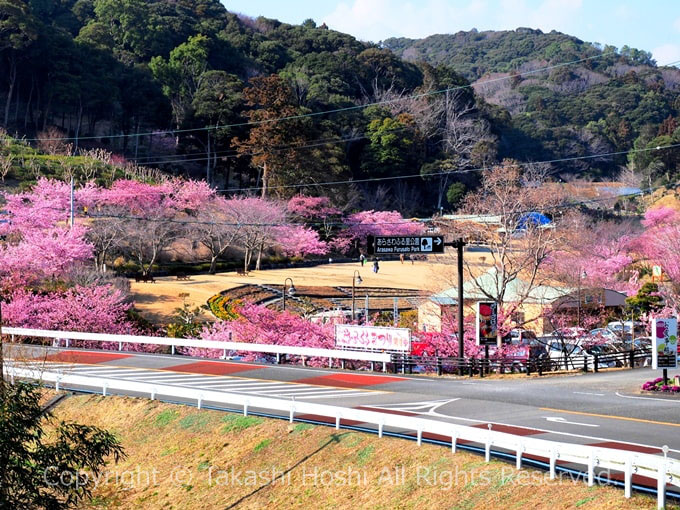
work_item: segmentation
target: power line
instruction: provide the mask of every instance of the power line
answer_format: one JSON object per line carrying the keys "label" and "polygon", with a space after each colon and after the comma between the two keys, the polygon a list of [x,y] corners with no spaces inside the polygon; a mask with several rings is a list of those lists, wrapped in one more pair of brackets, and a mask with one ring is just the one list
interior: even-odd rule
{"label": "power line", "polygon": [[[264,222],[260,223],[242,222],[223,222],[192,220],[181,220],[170,218],[153,218],[120,214],[87,214],[88,218],[117,219],[159,223],[173,223],[185,225],[215,225],[239,227],[271,227],[296,226],[335,226],[344,227],[353,226],[358,224],[345,221],[315,222],[298,223],[286,222]],[[651,192],[664,186],[654,186],[630,193],[607,197],[588,199],[547,207],[540,208],[542,212],[557,211],[587,205],[643,195]],[[407,220],[396,222],[378,222],[369,224],[365,226],[410,225],[415,222]],[[422,223],[446,221],[440,217],[430,217],[426,218],[417,218],[417,222]],[[526,214],[536,211],[536,208],[513,212],[517,215]],[[467,221],[463,218],[452,218],[447,221]],[[679,182],[671,186],[680,186]],[[484,213],[490,215],[495,213]]]}
{"label": "power line", "polygon": [[[279,148],[273,150],[265,151],[244,152],[240,153],[234,149],[225,150],[213,152],[210,156],[203,156],[205,151],[183,154],[145,156],[137,158],[128,159],[141,165],[157,165],[177,163],[202,162],[217,157],[222,160],[268,153],[279,153],[288,150],[302,149],[321,146],[329,144],[339,143],[362,140],[369,137],[366,133],[348,138],[337,137],[313,140],[308,144],[298,145],[292,144],[279,146]],[[477,83],[482,84],[491,83],[503,79],[507,79],[507,76],[495,79]],[[394,132],[415,128],[412,126],[406,126],[389,131]],[[196,156],[201,154],[202,158],[180,159],[189,156]],[[680,60],[664,65],[667,66],[680,63]],[[406,98],[399,98],[388,102],[395,102]],[[152,160],[159,157],[160,159]]]}
{"label": "power line", "polygon": [[[195,128],[168,130],[159,130],[150,132],[81,137],[35,138],[23,138],[24,141],[56,141],[85,140],[105,138],[121,138],[168,134],[209,131],[220,129],[259,125],[319,116],[363,109],[372,106],[391,104],[400,101],[423,98],[469,88],[473,88],[473,84],[468,84],[406,96],[398,98],[327,110],[258,121],[252,121]],[[520,76],[530,75],[601,58],[608,56],[617,55],[615,51],[597,55],[522,72],[514,75],[495,78],[480,83],[485,84],[507,80]],[[676,61],[664,66],[674,65],[680,61]]]}
{"label": "power line", "polygon": [[[273,185],[266,187],[269,189],[281,189],[302,188],[371,182],[377,182],[422,177],[424,178],[443,175],[457,175],[483,171],[490,167],[477,167],[475,168],[449,172],[434,172],[423,175],[419,173],[399,176],[376,177],[361,179],[354,179],[302,184],[278,185]],[[680,143],[663,146],[659,146],[652,148],[632,149],[625,151],[618,151],[606,153],[555,159],[549,160],[530,162],[518,162],[517,166],[523,167],[538,164],[549,164],[583,160],[603,158],[634,153],[668,149],[680,147]],[[236,188],[230,188],[218,189],[215,191],[224,192],[258,191],[264,188],[260,187]]]}
{"label": "power line", "polygon": [[[419,173],[397,176],[375,177],[360,179],[352,179],[311,183],[268,186],[268,189],[285,189],[306,188],[375,182],[381,182],[421,177],[426,178],[447,175],[453,176],[488,170],[490,167],[478,167],[457,171],[448,171],[434,172],[423,175]],[[529,162],[517,162],[515,166],[524,167],[540,164],[550,164],[604,158],[622,155],[671,149],[680,147],[680,143],[668,145],[597,154],[588,155]],[[214,189],[216,192],[233,193],[258,191],[263,189],[259,187],[223,188]],[[149,190],[148,192],[125,194],[121,196],[130,196],[170,194],[175,191]]]}

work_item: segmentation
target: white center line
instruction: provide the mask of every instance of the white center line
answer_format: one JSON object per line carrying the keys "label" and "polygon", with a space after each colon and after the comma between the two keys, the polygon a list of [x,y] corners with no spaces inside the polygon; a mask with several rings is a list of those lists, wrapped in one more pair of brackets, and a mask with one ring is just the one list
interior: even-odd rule
{"label": "white center line", "polygon": [[576,391],[572,393],[577,394],[590,395],[597,396],[604,396],[605,394],[600,393],[582,392],[578,392]]}

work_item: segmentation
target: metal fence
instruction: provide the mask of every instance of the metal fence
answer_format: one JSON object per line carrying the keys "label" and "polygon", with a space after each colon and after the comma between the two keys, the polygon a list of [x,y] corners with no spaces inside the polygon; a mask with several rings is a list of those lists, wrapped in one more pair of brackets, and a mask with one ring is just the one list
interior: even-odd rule
{"label": "metal fence", "polygon": [[72,341],[82,341],[108,343],[116,344],[120,351],[132,345],[150,345],[170,347],[171,353],[175,355],[177,348],[197,348],[221,351],[225,359],[230,353],[247,352],[255,352],[276,355],[277,362],[281,362],[284,356],[292,356],[300,358],[303,364],[310,358],[318,358],[327,359],[331,368],[335,360],[351,360],[382,364],[383,371],[388,370],[386,365],[390,360],[390,354],[373,352],[336,349],[328,349],[279,345],[175,338],[76,332],[43,330],[26,328],[2,327],[2,334],[11,336],[13,343],[17,335],[28,338],[45,338],[53,340],[54,345],[68,347],[78,345]]}
{"label": "metal fence", "polygon": [[392,354],[390,367],[392,371],[406,374],[423,371],[428,372],[435,372],[439,375],[450,374],[467,375],[471,377],[478,375],[482,377],[492,372],[503,373],[521,373],[542,375],[547,372],[575,370],[586,372],[592,371],[596,372],[610,368],[619,368],[624,367],[631,368],[643,366],[651,357],[649,351],[636,349],[617,353],[597,355],[565,355],[559,358],[540,357],[536,358],[490,357],[489,359],[428,356],[415,356],[408,354]]}
{"label": "metal fence", "polygon": [[433,438],[450,445],[453,454],[462,441],[479,445],[484,452],[486,462],[493,455],[513,456],[518,470],[527,459],[544,459],[549,471],[550,479],[555,479],[557,471],[566,463],[582,466],[588,486],[594,485],[596,468],[623,478],[625,497],[631,497],[634,474],[656,481],[658,508],[665,508],[667,485],[680,488],[680,461],[663,456],[518,436],[494,430],[490,424],[487,430],[418,417],[398,415],[329,405],[198,389],[194,388],[45,371],[39,366],[34,368],[9,365],[4,368],[8,377],[42,381],[53,384],[57,390],[70,386],[80,389],[87,388],[106,396],[118,391],[153,399],[170,399],[194,404],[198,407],[221,405],[236,406],[243,414],[274,411],[285,414],[292,423],[296,419],[307,421],[312,417],[317,422],[334,424],[336,429],[356,422],[372,427],[381,438],[386,432],[413,436],[420,445],[424,439]]}

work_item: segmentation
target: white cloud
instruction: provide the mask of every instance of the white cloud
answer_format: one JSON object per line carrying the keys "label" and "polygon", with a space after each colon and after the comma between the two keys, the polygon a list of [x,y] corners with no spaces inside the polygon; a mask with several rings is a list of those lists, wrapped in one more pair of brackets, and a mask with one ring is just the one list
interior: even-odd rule
{"label": "white cloud", "polygon": [[662,65],[671,64],[672,62],[676,62],[676,66],[678,65],[677,61],[680,61],[680,44],[676,44],[669,43],[660,46],[652,50],[652,54],[658,65]]}
{"label": "white cloud", "polygon": [[572,34],[582,21],[583,0],[544,0],[537,5],[531,5],[525,0],[503,0],[490,6],[489,0],[469,0],[452,2],[448,0],[348,0],[339,4],[324,20],[331,28],[352,34],[363,40],[379,41],[391,37],[406,37],[419,38],[438,33],[454,33],[460,30],[469,30],[474,27],[480,30],[508,30],[523,27],[539,28],[547,32],[554,29]]}

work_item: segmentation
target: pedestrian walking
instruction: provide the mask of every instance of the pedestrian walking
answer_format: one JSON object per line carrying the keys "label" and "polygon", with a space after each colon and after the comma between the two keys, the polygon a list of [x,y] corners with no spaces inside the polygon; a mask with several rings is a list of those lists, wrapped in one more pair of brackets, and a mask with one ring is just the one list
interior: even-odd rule
{"label": "pedestrian walking", "polygon": [[404,255],[402,252],[399,257],[400,257],[400,260],[401,264],[404,264]]}
{"label": "pedestrian walking", "polygon": [[379,263],[377,258],[375,258],[373,264],[373,272],[377,274],[379,271]]}
{"label": "pedestrian walking", "polygon": [[410,253],[409,257],[410,260],[413,266],[414,263],[414,256],[415,255],[411,254]]}
{"label": "pedestrian walking", "polygon": [[361,266],[363,267],[366,259],[365,255],[362,253],[361,253],[359,258]]}

